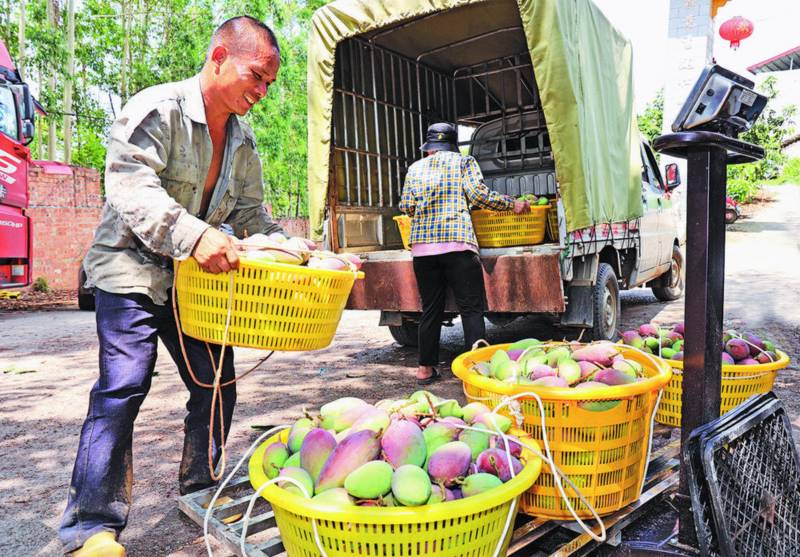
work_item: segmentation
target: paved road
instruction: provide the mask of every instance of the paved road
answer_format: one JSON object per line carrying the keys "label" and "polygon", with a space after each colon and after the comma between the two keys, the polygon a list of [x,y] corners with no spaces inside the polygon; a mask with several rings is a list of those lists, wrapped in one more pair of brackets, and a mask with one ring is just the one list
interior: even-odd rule
{"label": "paved road", "polygon": [[[0,346],[0,369],[7,370],[0,385],[0,509],[0,555],[60,555],[56,532],[65,497],[80,426],[86,411],[88,391],[96,376],[96,341],[92,314],[72,310],[0,315],[4,337]],[[303,407],[316,408],[324,402],[346,393],[372,400],[417,390],[412,378],[416,352],[396,345],[385,329],[377,328],[377,312],[347,312],[332,347],[312,354],[278,354],[240,385],[236,421],[229,445],[230,455],[241,455],[255,436],[249,425],[283,423],[298,416]],[[771,338],[793,356],[800,355],[800,211],[800,187],[785,186],[771,189],[775,200],[762,206],[753,216],[729,228],[726,256],[726,326],[752,329]],[[134,447],[135,479],[133,509],[123,539],[132,557],[205,555],[200,530],[177,511],[177,472],[182,442],[182,421],[185,392],[165,351],[161,351],[151,393],[142,407],[136,429]],[[622,326],[627,328],[650,320],[667,325],[683,318],[683,300],[667,304],[657,302],[648,289],[624,294]],[[789,408],[796,426],[800,430],[797,364],[779,377],[775,388]],[[546,333],[532,320],[520,320],[506,327],[489,327],[489,341],[496,342]],[[444,332],[443,356],[451,358],[462,342],[458,326]],[[431,389],[444,396],[460,396],[460,384],[452,377]],[[236,351],[240,370],[255,364],[263,354],[251,349]]]}

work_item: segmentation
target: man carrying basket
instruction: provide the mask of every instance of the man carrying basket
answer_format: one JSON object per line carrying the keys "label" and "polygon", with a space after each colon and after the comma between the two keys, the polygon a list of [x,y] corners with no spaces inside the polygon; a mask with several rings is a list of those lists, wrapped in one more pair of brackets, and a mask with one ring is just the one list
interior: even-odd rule
{"label": "man carrying basket", "polygon": [[439,347],[442,321],[444,316],[446,287],[451,287],[462,321],[466,350],[470,350],[474,342],[486,336],[484,317],[486,302],[481,261],[469,211],[471,206],[500,211],[512,209],[517,214],[530,210],[528,201],[515,201],[511,197],[489,190],[484,183],[479,165],[473,157],[461,155],[458,150],[456,128],[448,123],[436,123],[428,128],[425,142],[420,148],[426,156],[410,166],[406,177],[399,209],[412,218],[410,242],[415,275],[422,304],[422,314],[419,327],[419,365],[416,377],[420,385],[429,384],[438,378]]}
{"label": "man carrying basket", "polygon": [[[227,272],[238,267],[234,238],[218,230],[225,223],[239,238],[246,234],[284,232],[263,209],[262,169],[252,132],[240,119],[263,97],[276,78],[280,63],[280,50],[272,30],[257,20],[243,15],[226,21],[214,32],[203,69],[190,79],[144,89],[129,100],[111,128],[105,175],[106,204],[91,247],[84,261],[88,286],[94,286],[99,344],[99,377],[91,391],[88,414],[82,430],[67,503],[59,532],[65,551],[78,556],[123,556],[126,550],[115,540],[126,524],[131,501],[133,423],[150,386],[159,337],[163,341],[189,391],[183,453],[178,476],[181,495],[213,485],[208,460],[212,389],[197,386],[185,365],[172,308],[173,261],[194,257],[203,269],[212,273]],[[212,384],[221,348],[185,337],[186,356],[199,383]],[[211,450],[216,464],[231,422],[236,396],[235,383],[221,389],[225,431],[216,422]],[[226,351],[221,374],[222,383],[234,379],[233,351]]]}

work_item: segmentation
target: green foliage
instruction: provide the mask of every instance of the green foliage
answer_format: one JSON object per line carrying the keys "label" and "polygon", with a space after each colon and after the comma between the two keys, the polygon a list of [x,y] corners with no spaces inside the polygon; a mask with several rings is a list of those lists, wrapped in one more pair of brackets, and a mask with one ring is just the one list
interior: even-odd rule
{"label": "green foliage", "polygon": [[761,161],[740,165],[732,165],[728,167],[728,181],[729,193],[735,191],[742,196],[740,200],[746,202],[752,199],[752,194],[747,193],[757,191],[757,186],[768,180],[778,177],[787,158],[781,147],[782,141],[793,132],[793,123],[792,119],[797,109],[793,106],[788,106],[778,111],[770,107],[769,101],[774,100],[778,94],[775,77],[769,76],[758,89],[767,96],[769,100],[767,106],[751,129],[740,136],[741,140],[762,146],[765,151],[765,157]]}
{"label": "green foliage", "polygon": [[662,134],[664,102],[664,92],[662,88],[657,94],[655,98],[647,105],[643,114],[637,116],[638,127],[642,135],[651,145],[655,138]]}
{"label": "green foliage", "polygon": [[39,275],[34,281],[32,286],[32,290],[36,292],[47,293],[51,291],[48,281],[45,277]]}
{"label": "green foliage", "polygon": [[738,179],[729,180],[727,184],[727,194],[738,202],[741,203],[749,203],[753,201],[760,190],[760,186],[757,182],[736,178]]}
{"label": "green foliage", "polygon": [[770,184],[780,185],[781,184],[800,184],[800,158],[790,158],[784,165],[781,174],[776,178],[767,182]]}
{"label": "green foliage", "polygon": [[[138,91],[155,84],[185,79],[197,73],[203,64],[211,35],[216,26],[229,17],[245,13],[264,21],[274,29],[281,45],[282,63],[277,82],[270,88],[267,98],[256,106],[246,120],[255,132],[264,170],[265,201],[272,205],[275,216],[307,214],[306,172],[306,45],[311,13],[326,2],[321,0],[148,0],[86,0],[76,3],[75,24],[75,71],[73,95],[73,163],[103,171],[108,130],[121,104]],[[21,9],[26,9],[26,55],[24,75],[48,113],[47,118],[37,118],[37,137],[30,146],[37,158],[47,158],[47,129],[50,122],[55,126],[57,137],[56,159],[61,159],[63,140],[63,86],[66,81],[66,3],[54,1],[57,11],[55,28],[47,20],[47,0],[0,0],[0,37],[6,43],[13,58],[18,58],[17,26]]]}

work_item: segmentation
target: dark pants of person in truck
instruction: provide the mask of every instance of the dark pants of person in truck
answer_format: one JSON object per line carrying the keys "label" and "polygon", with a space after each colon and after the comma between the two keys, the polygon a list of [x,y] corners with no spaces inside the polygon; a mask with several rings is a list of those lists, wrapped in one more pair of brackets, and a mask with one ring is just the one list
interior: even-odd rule
{"label": "dark pants of person in truck", "polygon": [[452,289],[455,301],[461,317],[464,334],[466,350],[470,350],[473,344],[486,336],[484,313],[486,309],[486,300],[481,261],[478,255],[471,251],[459,251],[413,258],[413,266],[422,303],[422,313],[419,329],[419,366],[438,366],[441,328],[444,315],[446,290],[448,286]]}
{"label": "dark pants of person in truck", "polygon": [[[126,525],[131,502],[132,480],[132,441],[135,417],[150,388],[157,355],[157,345],[160,338],[178,367],[179,374],[190,393],[186,408],[184,447],[179,473],[179,487],[182,495],[214,484],[208,468],[209,428],[212,390],[196,385],[190,376],[181,353],[171,300],[164,305],[156,305],[145,294],[115,294],[95,289],[97,331],[100,343],[99,360],[100,376],[91,391],[88,414],[82,430],[66,508],[60,529],[60,536],[67,552],[78,548],[92,535],[102,531],[121,531]],[[213,382],[214,370],[205,342],[184,336],[184,345],[194,373],[199,381],[208,384]],[[225,434],[229,431],[236,399],[236,384],[222,388]],[[222,382],[234,378],[233,349],[227,349],[221,374]],[[217,413],[213,449],[214,463],[218,461],[222,442]],[[219,361],[220,345],[209,345],[215,361]]]}

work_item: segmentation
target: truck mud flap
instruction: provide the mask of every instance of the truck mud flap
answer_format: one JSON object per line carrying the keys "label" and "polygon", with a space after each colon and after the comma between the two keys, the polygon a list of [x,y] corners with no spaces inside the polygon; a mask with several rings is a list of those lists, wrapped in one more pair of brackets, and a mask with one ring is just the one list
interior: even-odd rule
{"label": "truck mud flap", "polygon": [[572,327],[589,328],[593,327],[592,286],[570,286],[568,290],[568,301],[566,311],[561,317],[561,326]]}

